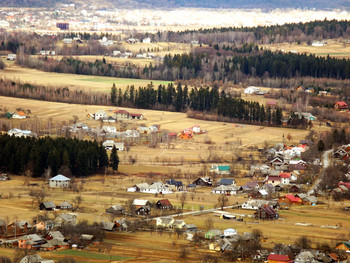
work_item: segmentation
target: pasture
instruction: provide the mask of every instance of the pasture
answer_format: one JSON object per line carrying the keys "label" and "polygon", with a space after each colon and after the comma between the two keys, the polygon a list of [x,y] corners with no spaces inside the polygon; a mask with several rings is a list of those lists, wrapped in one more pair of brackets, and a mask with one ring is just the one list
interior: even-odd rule
{"label": "pasture", "polygon": [[259,46],[274,51],[279,50],[283,50],[286,52],[293,52],[295,51],[300,54],[304,53],[307,54],[313,54],[319,56],[325,57],[328,55],[332,57],[340,58],[350,58],[350,43],[346,43],[340,40],[327,40],[327,45],[319,46],[321,47],[308,45],[305,43],[298,44],[296,43],[291,44],[287,43],[272,44],[264,45]]}

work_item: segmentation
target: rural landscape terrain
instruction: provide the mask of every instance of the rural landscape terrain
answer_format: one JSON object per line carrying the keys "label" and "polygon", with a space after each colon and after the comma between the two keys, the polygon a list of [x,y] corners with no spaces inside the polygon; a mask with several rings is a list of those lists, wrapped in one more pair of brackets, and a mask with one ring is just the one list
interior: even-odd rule
{"label": "rural landscape terrain", "polygon": [[103,1],[57,0],[9,1],[0,1],[0,262],[45,263],[104,262],[280,262],[312,263],[350,262],[350,11],[348,1],[246,1],[242,3],[234,0],[196,1],[167,1],[109,0]]}

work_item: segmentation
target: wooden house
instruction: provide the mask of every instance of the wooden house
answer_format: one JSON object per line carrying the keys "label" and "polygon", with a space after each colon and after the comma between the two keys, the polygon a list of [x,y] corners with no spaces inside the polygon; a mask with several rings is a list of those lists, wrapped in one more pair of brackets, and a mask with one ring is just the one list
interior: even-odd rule
{"label": "wooden house", "polygon": [[281,197],[280,197],[278,202],[279,202],[280,205],[302,205],[303,203],[302,199],[298,197],[296,197],[292,195],[285,195]]}
{"label": "wooden house", "polygon": [[156,207],[159,209],[172,209],[173,207],[169,200],[167,199],[161,199],[163,200],[158,200],[156,204]]}
{"label": "wooden house", "polygon": [[150,215],[151,211],[150,206],[144,206],[137,208],[135,211],[135,212],[137,215],[141,215],[145,216]]}
{"label": "wooden house", "polygon": [[197,179],[193,182],[193,184],[199,186],[197,185],[202,186],[212,186],[212,182],[210,178],[208,177],[201,177]]}
{"label": "wooden house", "polygon": [[334,108],[335,110],[340,111],[348,111],[349,109],[348,104],[343,101],[337,101],[336,103],[335,101]]}
{"label": "wooden house", "polygon": [[47,202],[43,202],[39,205],[39,209],[41,210],[52,211],[56,208],[56,205],[51,201],[45,201]]}
{"label": "wooden house", "polygon": [[125,213],[125,209],[120,205],[114,205],[106,209],[106,213],[108,213],[118,215],[118,214],[120,215]]}
{"label": "wooden house", "polygon": [[114,232],[118,230],[119,226],[120,226],[118,222],[108,222],[102,221],[101,224],[102,231],[103,230],[111,232]]}
{"label": "wooden house", "polygon": [[32,225],[29,222],[25,221],[16,221],[18,222],[11,223],[11,224],[7,226],[7,236],[14,236],[23,235],[27,233],[28,231],[32,229]]}
{"label": "wooden house", "polygon": [[68,203],[70,202],[64,201],[62,202],[56,206],[57,209],[66,210],[72,210],[73,208],[72,204]]}
{"label": "wooden house", "polygon": [[256,219],[265,220],[271,220],[278,219],[279,215],[276,211],[276,210],[271,207],[272,206],[266,205],[258,208],[254,214],[254,216]]}

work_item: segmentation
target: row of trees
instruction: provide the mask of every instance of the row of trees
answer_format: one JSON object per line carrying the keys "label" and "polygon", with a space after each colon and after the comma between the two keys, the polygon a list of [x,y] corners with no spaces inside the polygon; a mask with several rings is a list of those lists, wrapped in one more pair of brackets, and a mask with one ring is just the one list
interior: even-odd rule
{"label": "row of trees", "polygon": [[[65,171],[65,174],[71,173],[77,176],[85,176],[93,174],[99,171],[103,171],[109,164],[109,159],[104,147],[95,141],[91,141],[62,138],[63,137],[55,138],[47,137],[38,139],[32,138],[15,137],[6,135],[0,135],[0,147],[2,150],[0,153],[0,169],[16,174],[22,174],[27,170],[34,176],[40,176],[44,173],[45,169],[51,168],[54,175],[61,171]],[[119,160],[115,151],[113,158],[113,167],[117,171]]]}
{"label": "row of trees", "polygon": [[125,92],[116,89],[114,84],[111,89],[111,103],[116,106],[125,106],[150,109],[159,108],[180,111],[189,110],[211,112],[224,117],[258,123],[265,123],[278,126],[282,124],[282,111],[278,107],[275,111],[269,107],[266,108],[257,102],[246,101],[240,98],[233,97],[224,91],[219,92],[219,88],[215,87],[211,88],[207,87],[194,88],[189,91],[187,86],[182,86],[180,82],[176,87],[171,83],[166,86],[160,84],[156,90],[151,83],[146,87],[140,87],[137,89],[133,86],[127,88]]}

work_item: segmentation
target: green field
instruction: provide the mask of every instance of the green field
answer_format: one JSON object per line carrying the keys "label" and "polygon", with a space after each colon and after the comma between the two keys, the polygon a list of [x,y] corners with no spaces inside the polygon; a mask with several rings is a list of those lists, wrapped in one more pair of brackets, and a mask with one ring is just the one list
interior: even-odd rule
{"label": "green field", "polygon": [[84,251],[70,250],[61,250],[63,251],[59,251],[55,252],[55,254],[68,256],[81,257],[90,259],[103,260],[114,260],[118,261],[130,259],[130,258],[118,256],[103,254],[96,253]]}

